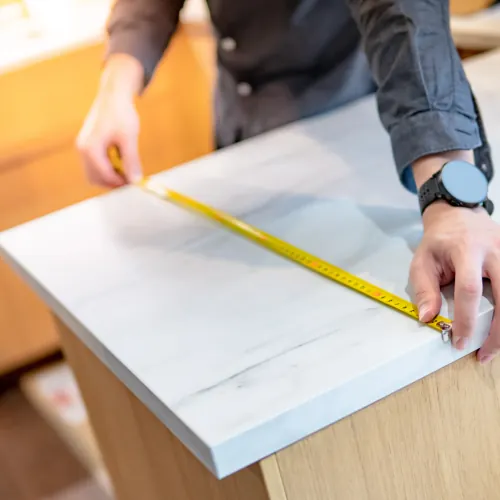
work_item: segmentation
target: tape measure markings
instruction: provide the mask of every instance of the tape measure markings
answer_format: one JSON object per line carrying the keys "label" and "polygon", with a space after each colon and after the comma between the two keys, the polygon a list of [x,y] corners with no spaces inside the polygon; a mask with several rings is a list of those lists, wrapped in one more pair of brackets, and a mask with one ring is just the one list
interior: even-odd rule
{"label": "tape measure markings", "polygon": [[[417,307],[410,302],[338,267],[324,260],[226,213],[202,203],[185,195],[167,188],[147,177],[136,183],[139,187],[163,200],[172,201],[190,210],[194,210],[249,239],[280,255],[301,265],[312,271],[362,294],[418,321],[418,314]],[[451,320],[442,316],[438,316],[425,325],[441,333],[443,341],[449,341],[452,329]],[[116,149],[112,147],[109,152],[110,159],[116,171],[123,174],[120,158]]]}

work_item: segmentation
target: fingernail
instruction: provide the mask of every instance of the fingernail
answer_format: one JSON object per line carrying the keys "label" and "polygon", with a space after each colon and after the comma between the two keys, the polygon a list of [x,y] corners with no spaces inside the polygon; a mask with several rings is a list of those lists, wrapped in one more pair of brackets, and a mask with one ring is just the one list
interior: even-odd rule
{"label": "fingernail", "polygon": [[419,321],[423,322],[425,318],[429,311],[429,307],[425,304],[424,304],[419,307]]}
{"label": "fingernail", "polygon": [[494,355],[490,354],[486,355],[483,355],[479,357],[479,361],[481,364],[485,364],[491,361],[494,357]]}

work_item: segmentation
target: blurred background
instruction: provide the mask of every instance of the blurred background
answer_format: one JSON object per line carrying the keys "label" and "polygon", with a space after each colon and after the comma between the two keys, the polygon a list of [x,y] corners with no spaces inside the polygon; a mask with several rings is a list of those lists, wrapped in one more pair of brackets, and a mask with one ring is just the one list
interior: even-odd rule
{"label": "blurred background", "polygon": [[[99,190],[86,182],[73,144],[95,94],[102,62],[104,28],[111,0],[0,0],[0,231],[98,194]],[[0,260],[0,500],[110,500],[112,491],[71,371],[64,361],[50,315],[41,302],[4,263]],[[146,175],[174,166],[210,152],[212,148],[211,91],[214,75],[214,43],[204,0],[187,0],[181,16],[180,27],[148,91],[138,104],[141,121],[140,149]],[[492,0],[451,0],[453,38],[462,57],[467,58],[500,46],[500,2]]]}

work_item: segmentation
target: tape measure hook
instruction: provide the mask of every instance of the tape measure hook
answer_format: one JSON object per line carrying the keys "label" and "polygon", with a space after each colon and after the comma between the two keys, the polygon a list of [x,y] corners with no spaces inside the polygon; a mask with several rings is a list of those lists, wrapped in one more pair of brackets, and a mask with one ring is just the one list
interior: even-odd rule
{"label": "tape measure hook", "polygon": [[442,341],[446,343],[450,341],[452,332],[452,325],[448,323],[442,321],[436,324],[441,330],[441,335]]}

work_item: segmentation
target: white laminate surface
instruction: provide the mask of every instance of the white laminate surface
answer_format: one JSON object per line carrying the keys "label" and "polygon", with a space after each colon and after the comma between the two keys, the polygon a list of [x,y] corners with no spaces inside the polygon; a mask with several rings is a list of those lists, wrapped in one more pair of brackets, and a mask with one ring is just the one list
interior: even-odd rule
{"label": "white laminate surface", "polygon": [[[0,234],[1,253],[105,364],[219,477],[226,476],[376,401],[450,363],[478,347],[487,332],[493,309],[488,290],[482,301],[477,333],[468,351],[458,353],[433,330],[285,260],[185,210],[155,198],[131,186],[76,205]],[[227,211],[405,297],[409,297],[408,268],[422,232],[416,198],[401,187],[395,173],[388,138],[379,121],[373,96],[330,114],[288,126],[158,175],[166,185]],[[500,53],[468,62],[467,69],[482,109],[498,165],[500,146],[500,94],[496,80],[500,72]],[[450,290],[444,290],[443,315],[454,315]],[[495,178],[492,187],[492,199],[499,200],[500,186]]]}

